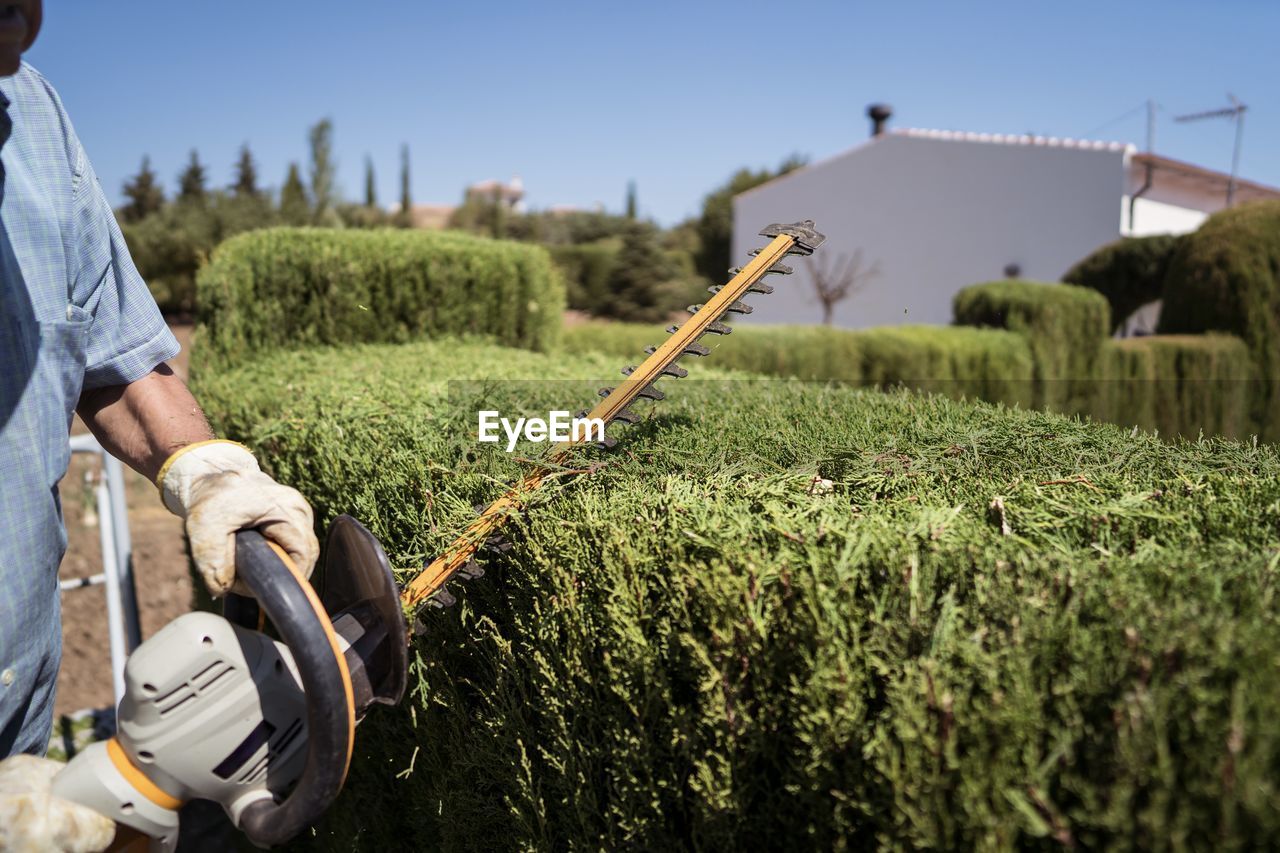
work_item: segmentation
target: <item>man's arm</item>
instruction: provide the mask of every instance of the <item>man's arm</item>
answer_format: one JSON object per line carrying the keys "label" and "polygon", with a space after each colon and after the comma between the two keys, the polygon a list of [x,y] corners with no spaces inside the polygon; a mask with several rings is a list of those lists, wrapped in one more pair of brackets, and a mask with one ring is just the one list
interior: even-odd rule
{"label": "man's arm", "polygon": [[216,440],[200,408],[180,378],[163,362],[142,378],[123,385],[112,385],[83,392],[77,411],[105,449],[159,485],[165,506],[185,521],[192,557],[211,593],[217,596],[232,590],[246,595],[248,591],[235,583],[235,532],[254,527],[286,550],[304,575],[310,574],[320,550],[314,533],[311,507],[297,490],[281,485],[260,470],[257,461],[247,448],[234,442]]}
{"label": "man's arm", "polygon": [[182,380],[165,364],[161,364],[146,376],[129,384],[88,390],[81,396],[77,412],[104,448],[153,482],[167,459],[184,446],[214,438],[205,416]]}

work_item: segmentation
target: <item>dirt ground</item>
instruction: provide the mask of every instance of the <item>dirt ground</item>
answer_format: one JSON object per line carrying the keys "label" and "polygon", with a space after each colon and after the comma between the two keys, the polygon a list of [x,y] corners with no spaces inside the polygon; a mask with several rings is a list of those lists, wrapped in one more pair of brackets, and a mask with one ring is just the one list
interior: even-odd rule
{"label": "dirt ground", "polygon": [[[191,606],[191,588],[181,522],[163,507],[153,484],[127,468],[129,522],[142,633],[144,640]],[[63,593],[63,660],[58,683],[55,714],[60,715],[82,710],[110,708],[113,704],[104,588],[96,585]],[[86,476],[98,477],[99,464],[85,455],[74,455],[60,489],[68,535],[68,549],[59,574],[64,579],[90,576],[102,570],[98,518]],[[187,350],[191,335],[190,325],[171,326],[184,350],[171,364],[176,373],[187,378]],[[82,433],[87,430],[77,417],[72,433]]]}

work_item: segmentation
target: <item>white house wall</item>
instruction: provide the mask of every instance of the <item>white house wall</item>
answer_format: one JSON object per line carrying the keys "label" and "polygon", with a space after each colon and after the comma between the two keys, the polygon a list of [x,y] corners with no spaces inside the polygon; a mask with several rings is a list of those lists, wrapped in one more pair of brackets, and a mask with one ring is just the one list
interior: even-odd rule
{"label": "white house wall", "polygon": [[1203,211],[1142,197],[1138,198],[1133,208],[1132,227],[1130,227],[1130,197],[1125,195],[1122,199],[1123,232],[1124,236],[1147,236],[1161,234],[1183,234],[1196,230],[1209,215]]}
{"label": "white house wall", "polygon": [[[756,233],[769,223],[813,219],[829,239],[820,251],[830,262],[861,247],[866,264],[878,263],[881,272],[863,290],[835,307],[835,325],[852,328],[909,323],[947,324],[952,321],[951,297],[967,284],[1000,279],[1007,264],[1018,264],[1023,277],[1054,282],[1076,261],[1119,235],[1121,223],[1116,201],[1124,190],[1124,151],[936,139],[888,134],[837,157],[800,170],[738,196],[734,201],[733,262],[745,263],[749,250],[766,242]],[[818,323],[822,314],[806,269],[815,259],[790,258],[798,273],[790,277],[770,276],[777,293],[752,300],[756,311],[742,321],[773,323]]]}

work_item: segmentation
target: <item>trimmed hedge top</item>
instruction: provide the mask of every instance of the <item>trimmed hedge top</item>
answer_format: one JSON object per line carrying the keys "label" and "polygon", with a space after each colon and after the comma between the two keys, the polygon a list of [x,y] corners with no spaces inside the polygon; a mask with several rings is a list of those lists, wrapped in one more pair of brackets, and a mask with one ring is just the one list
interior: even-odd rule
{"label": "trimmed hedge top", "polygon": [[1119,325],[1140,307],[1162,297],[1165,278],[1174,249],[1179,238],[1173,235],[1154,235],[1142,237],[1127,237],[1105,245],[1076,264],[1063,275],[1063,281],[1096,290],[1108,300],[1112,325]]}
{"label": "trimmed hedge top", "polygon": [[[743,325],[736,326],[729,337],[706,336],[702,342],[712,348],[711,365],[772,376],[888,387],[899,384],[958,397],[974,397],[997,402],[1031,404],[1033,374],[1031,352],[1024,337],[1007,331],[961,327],[899,326],[855,331],[821,326]],[[636,358],[648,345],[660,343],[667,335],[660,326],[593,322],[566,328],[563,345],[571,353],[608,352],[623,358]]]}
{"label": "trimmed hedge top", "polygon": [[[1221,441],[1167,444],[1150,436],[1040,413],[787,381],[695,382],[714,371],[702,366],[690,379],[663,383],[668,393],[595,473],[546,490],[508,531],[514,550],[486,561],[487,576],[460,589],[460,606],[426,615],[427,631],[415,640],[410,693],[400,710],[377,709],[359,729],[352,779],[310,844],[333,849],[396,849],[407,844],[448,849],[677,849],[1125,847],[1253,848],[1280,837],[1279,730],[1280,609],[1275,603],[1280,546],[1280,449]],[[381,536],[396,566],[419,567],[472,517],[471,504],[496,496],[521,469],[517,459],[473,440],[478,404],[521,413],[588,404],[596,382],[564,386],[547,379],[617,375],[615,358],[556,359],[491,346],[448,342],[297,352],[200,381],[198,392],[218,430],[253,444],[275,476],[304,490],[321,520],[352,511]],[[447,384],[460,375],[492,378],[474,387]]]}
{"label": "trimmed hedge top", "polygon": [[490,240],[458,233],[387,230],[343,230],[278,228],[242,234],[221,244],[197,279],[198,331],[192,369],[236,364],[269,350],[319,344],[408,341],[429,336],[483,334],[507,345],[539,350],[553,348],[558,337],[564,303],[564,284],[545,250],[529,244]]}
{"label": "trimmed hedge top", "polygon": [[953,301],[954,320],[961,325],[1002,328],[1022,333],[1027,339],[1034,357],[1041,403],[1051,408],[1068,411],[1081,411],[1088,398],[1087,383],[1096,376],[1097,363],[1103,343],[1110,334],[1109,308],[1105,298],[1092,289],[1064,284],[1046,284],[1017,280],[974,285],[959,291]]}

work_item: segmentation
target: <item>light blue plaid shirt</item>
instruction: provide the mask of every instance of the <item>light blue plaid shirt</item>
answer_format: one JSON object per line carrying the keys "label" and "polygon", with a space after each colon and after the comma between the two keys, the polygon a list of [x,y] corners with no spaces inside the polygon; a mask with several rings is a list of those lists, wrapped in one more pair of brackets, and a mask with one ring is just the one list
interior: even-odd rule
{"label": "light blue plaid shirt", "polygon": [[60,609],[57,571],[67,543],[57,488],[69,461],[68,435],[73,414],[82,390],[130,383],[142,377],[180,350],[130,257],[119,228],[56,92],[39,73],[25,63],[14,76],[0,79],[0,353],[0,623],[0,757],[19,752],[43,753],[49,739],[56,677],[61,655]]}

